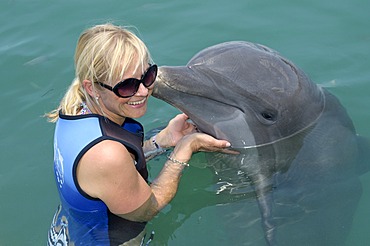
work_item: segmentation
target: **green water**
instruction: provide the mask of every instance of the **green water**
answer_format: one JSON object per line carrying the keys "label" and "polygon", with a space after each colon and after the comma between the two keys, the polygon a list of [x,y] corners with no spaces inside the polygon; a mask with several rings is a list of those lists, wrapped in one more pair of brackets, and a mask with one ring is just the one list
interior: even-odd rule
{"label": "green water", "polygon": [[[359,134],[370,138],[370,96],[370,2],[363,0],[341,0],[333,1],[311,0],[294,1],[290,0],[273,1],[269,0],[203,1],[190,0],[184,1],[99,1],[95,0],[72,1],[0,0],[0,61],[1,81],[0,184],[0,245],[45,245],[47,232],[54,212],[59,201],[53,177],[52,162],[52,151],[53,126],[40,116],[56,106],[74,75],[73,56],[76,40],[83,29],[92,25],[109,21],[119,24],[135,26],[140,32],[141,38],[145,41],[158,65],[183,65],[197,52],[206,47],[223,41],[244,40],[261,43],[279,51],[302,68],[314,81],[327,87],[339,98],[352,118]],[[193,167],[184,174],[178,195],[173,202],[156,218],[149,225],[157,230],[155,245],[188,245],[208,245],[212,240],[212,234],[217,232],[218,225],[211,221],[202,232],[189,229],[194,225],[203,224],[199,211],[205,214],[211,213],[213,208],[201,207],[195,215],[175,213],[185,207],[196,207],[197,201],[191,199],[191,191],[211,180],[212,174],[208,169]],[[370,241],[370,173],[361,177],[364,188],[364,193],[356,214],[347,245],[368,245]],[[151,99],[149,113],[140,120],[147,129],[163,125],[176,114],[177,110],[155,99]],[[161,165],[160,160],[151,163],[150,171],[155,176]],[[174,218],[163,219],[170,213]],[[195,243],[193,238],[201,238]]]}

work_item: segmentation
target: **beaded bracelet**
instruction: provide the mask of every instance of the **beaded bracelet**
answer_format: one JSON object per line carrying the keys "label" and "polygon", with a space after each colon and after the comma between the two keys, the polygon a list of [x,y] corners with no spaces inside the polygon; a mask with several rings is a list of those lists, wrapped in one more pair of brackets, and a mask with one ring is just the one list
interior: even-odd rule
{"label": "beaded bracelet", "polygon": [[187,167],[190,165],[186,162],[183,162],[173,158],[169,155],[167,156],[168,160],[169,160],[174,163],[176,163]]}

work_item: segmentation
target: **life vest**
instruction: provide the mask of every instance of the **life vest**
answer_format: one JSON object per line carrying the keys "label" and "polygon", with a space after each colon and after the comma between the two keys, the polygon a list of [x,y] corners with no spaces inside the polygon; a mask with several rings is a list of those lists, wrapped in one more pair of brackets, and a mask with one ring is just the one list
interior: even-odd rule
{"label": "life vest", "polygon": [[72,243],[75,245],[103,245],[120,244],[134,238],[143,231],[146,223],[135,222],[126,220],[111,213],[103,201],[91,197],[82,190],[79,186],[76,176],[77,165],[84,154],[94,145],[104,140],[112,140],[122,143],[135,158],[135,162],[132,163],[143,178],[147,181],[148,175],[144,154],[142,149],[143,139],[143,128],[141,124],[131,118],[126,118],[124,124],[121,126],[100,115],[93,114],[70,116],[60,114],[56,125],[54,139],[54,172],[61,203],[55,214],[48,237],[48,245],[69,245]]}

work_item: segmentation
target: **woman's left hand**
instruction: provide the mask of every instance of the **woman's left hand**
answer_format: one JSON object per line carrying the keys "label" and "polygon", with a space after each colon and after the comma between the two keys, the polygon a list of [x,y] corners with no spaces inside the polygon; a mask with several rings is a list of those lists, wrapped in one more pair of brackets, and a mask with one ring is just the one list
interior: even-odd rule
{"label": "woman's left hand", "polygon": [[157,144],[163,148],[175,146],[179,141],[181,139],[186,135],[193,133],[197,131],[196,127],[191,123],[188,121],[189,117],[185,114],[183,113],[174,117],[169,123],[166,128],[165,128],[157,135],[156,140]]}

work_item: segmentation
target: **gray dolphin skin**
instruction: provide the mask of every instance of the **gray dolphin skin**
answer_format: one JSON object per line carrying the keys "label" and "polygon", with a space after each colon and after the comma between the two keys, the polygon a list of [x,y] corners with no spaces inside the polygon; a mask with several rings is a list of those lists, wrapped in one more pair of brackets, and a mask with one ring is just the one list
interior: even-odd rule
{"label": "gray dolphin skin", "polygon": [[[252,194],[260,211],[259,227],[263,229],[262,241],[247,243],[247,235],[234,245],[304,245],[344,245],[362,192],[359,175],[367,170],[363,170],[361,157],[362,143],[356,133],[352,122],[338,100],[325,89],[318,86],[300,69],[277,52],[265,46],[241,41],[234,41],[215,45],[202,50],[191,59],[186,66],[164,66],[160,67],[153,95],[167,102],[187,114],[201,132],[207,133],[219,139],[225,139],[231,142],[233,150],[237,150],[241,154],[231,155],[218,153],[208,154],[209,163],[216,171],[218,183],[228,183],[221,190],[232,195]],[[253,199],[246,195],[244,199]],[[244,224],[251,224],[250,220]]]}

